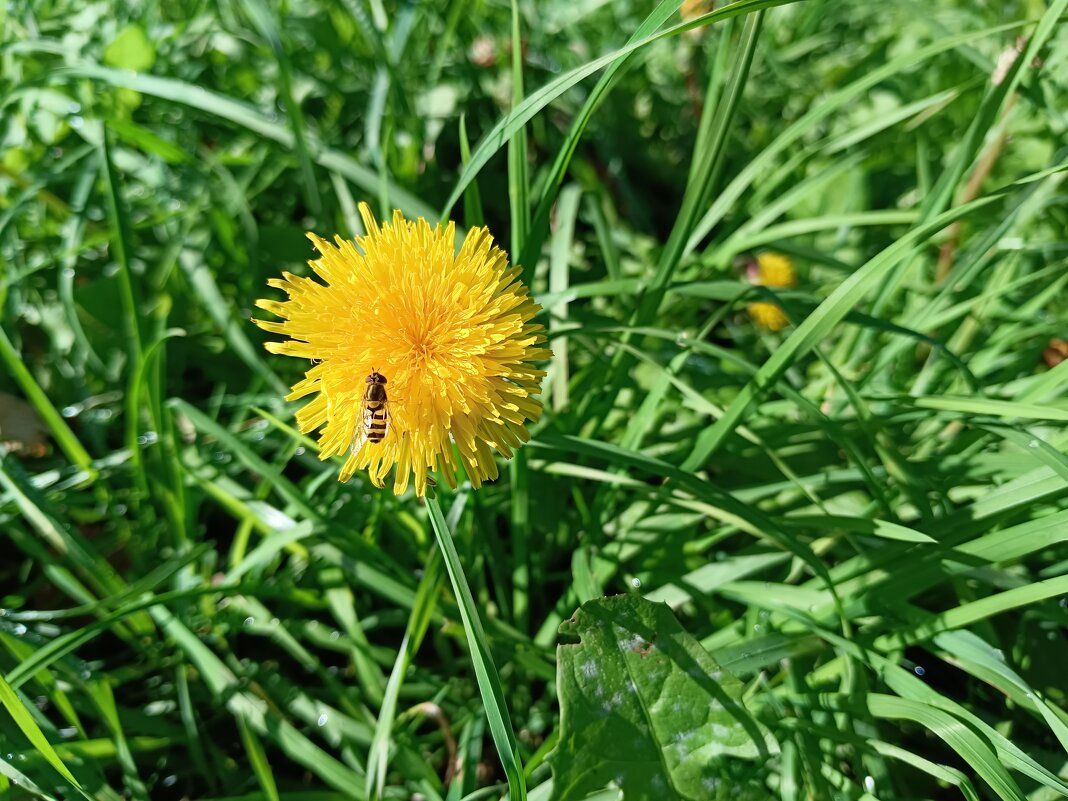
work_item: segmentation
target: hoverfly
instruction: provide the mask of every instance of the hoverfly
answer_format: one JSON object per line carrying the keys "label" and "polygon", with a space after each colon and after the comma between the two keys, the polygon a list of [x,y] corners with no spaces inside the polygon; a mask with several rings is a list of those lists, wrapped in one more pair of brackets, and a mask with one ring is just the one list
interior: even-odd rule
{"label": "hoverfly", "polygon": [[362,420],[354,434],[350,448],[352,453],[358,452],[365,442],[380,444],[388,433],[390,424],[389,402],[385,386],[387,378],[372,368],[372,373],[365,379],[366,389],[361,404]]}

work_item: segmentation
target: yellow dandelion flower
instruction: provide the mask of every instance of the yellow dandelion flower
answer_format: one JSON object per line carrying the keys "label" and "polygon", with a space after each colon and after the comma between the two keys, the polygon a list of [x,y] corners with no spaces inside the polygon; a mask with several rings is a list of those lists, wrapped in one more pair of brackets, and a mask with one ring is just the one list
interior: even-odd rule
{"label": "yellow dandelion flower", "polygon": [[[715,9],[715,4],[714,0],[685,0],[680,8],[680,16],[684,22],[688,22]],[[683,35],[689,39],[694,40],[698,40],[703,37],[707,30],[707,26],[702,26],[685,31]]]}
{"label": "yellow dandelion flower", "polygon": [[747,310],[751,318],[757,325],[773,332],[779,331],[789,326],[789,320],[783,310],[776,304],[768,302],[754,302],[747,305]]}
{"label": "yellow dandelion flower", "polygon": [[[776,288],[793,288],[796,284],[796,275],[792,260],[783,254],[766,251],[758,255],[754,266],[749,275],[751,281],[758,285]],[[790,321],[781,307],[774,303],[763,301],[748,303],[747,310],[755,324],[773,332],[779,331],[787,327]]]}
{"label": "yellow dandelion flower", "polygon": [[[435,470],[454,488],[458,466],[452,443],[473,487],[498,476],[494,452],[508,459],[529,437],[525,423],[538,420],[543,407],[536,396],[545,373],[531,365],[550,356],[542,326],[531,322],[540,308],[528,295],[528,290],[485,228],[472,228],[458,252],[455,247],[455,224],[431,227],[425,220],[409,221],[398,211],[380,227],[365,203],[359,207],[368,234],[351,242],[335,236],[336,246],[309,232],[320,257],[308,263],[321,281],[288,273],[267,283],[289,295],[287,301],[259,300],[256,305],[282,318],[282,322],[255,320],[262,329],[289,337],[287,341],[266,343],[268,351],[316,361],[286,400],[314,396],[295,416],[303,433],[323,427],[319,437],[320,460],[348,453],[338,477],[342,482],[364,468],[375,485],[382,487],[386,476],[395,465],[394,493],[401,494],[413,476],[417,494],[424,495],[429,471]],[[388,423],[384,437],[367,433],[383,415],[365,410],[370,375],[375,372],[386,378]]]}
{"label": "yellow dandelion flower", "polygon": [[793,288],[796,284],[796,275],[792,260],[783,254],[767,251],[760,253],[757,257],[759,270],[757,283],[764,286],[783,288]]}
{"label": "yellow dandelion flower", "polygon": [[711,11],[715,8],[714,0],[685,0],[680,7],[680,16],[685,21],[689,21]]}

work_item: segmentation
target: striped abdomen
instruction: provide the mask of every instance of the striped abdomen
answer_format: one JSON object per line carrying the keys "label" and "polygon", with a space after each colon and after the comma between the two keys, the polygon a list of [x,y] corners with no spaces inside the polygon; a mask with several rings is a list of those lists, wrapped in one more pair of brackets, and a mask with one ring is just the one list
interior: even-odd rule
{"label": "striped abdomen", "polygon": [[388,432],[389,418],[387,408],[387,402],[385,398],[379,401],[367,401],[365,407],[364,423],[366,439],[370,442],[376,444],[382,441]]}

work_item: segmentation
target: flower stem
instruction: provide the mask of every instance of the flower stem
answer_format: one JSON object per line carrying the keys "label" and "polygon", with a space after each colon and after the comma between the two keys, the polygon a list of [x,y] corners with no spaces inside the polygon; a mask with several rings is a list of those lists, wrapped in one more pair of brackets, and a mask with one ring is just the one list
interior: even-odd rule
{"label": "flower stem", "polygon": [[490,730],[509,784],[509,801],[526,801],[526,785],[515,736],[509,717],[499,676],[494,664],[481,619],[457,553],[451,532],[445,520],[437,499],[429,494],[426,500],[432,525],[460,611],[478,684],[485,708]]}

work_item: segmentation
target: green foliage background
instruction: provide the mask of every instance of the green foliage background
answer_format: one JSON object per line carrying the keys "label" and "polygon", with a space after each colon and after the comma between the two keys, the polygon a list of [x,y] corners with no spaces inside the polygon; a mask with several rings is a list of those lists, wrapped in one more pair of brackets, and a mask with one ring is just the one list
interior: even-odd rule
{"label": "green foliage background", "polygon": [[[10,0],[0,6],[0,434],[9,443],[0,467],[0,796],[7,798],[471,799],[501,797],[505,776],[480,691],[504,696],[523,780],[531,799],[568,798],[551,777],[587,763],[600,798],[652,799],[657,777],[605,779],[624,729],[611,722],[594,742],[561,734],[561,704],[574,723],[596,712],[596,694],[557,694],[558,628],[585,602],[625,592],[668,603],[690,638],[675,651],[712,671],[677,676],[678,699],[699,705],[726,687],[754,716],[752,748],[710,724],[681,774],[667,755],[683,718],[647,710],[668,798],[897,799],[1056,799],[1068,794],[1065,625],[1068,621],[1068,361],[1052,367],[1051,338],[1067,338],[1068,2],[741,0],[680,27],[679,2],[440,0],[239,0],[124,3],[87,0]],[[494,486],[441,499],[499,677],[474,668],[456,597],[448,584],[424,503],[374,490],[362,477],[340,486],[281,400],[301,366],[266,354],[248,316],[268,277],[307,269],[305,232],[357,234],[356,201],[493,229],[545,307],[553,349],[543,422]],[[772,292],[746,283],[740,265],[765,248],[792,256],[798,287]],[[778,301],[794,323],[777,334],[753,326],[746,303]],[[47,444],[13,420],[19,397],[36,409]],[[645,659],[625,655],[635,694],[655,684]],[[640,604],[630,621],[670,620]]]}

